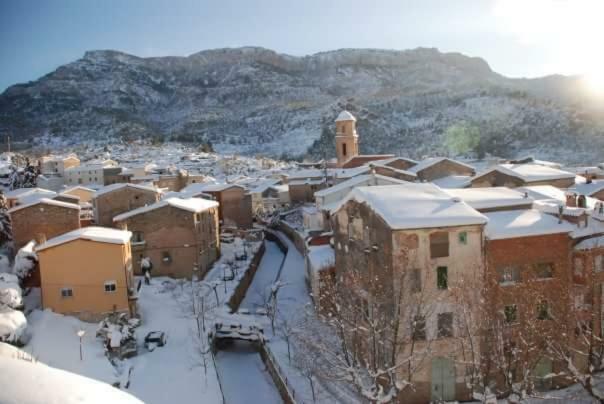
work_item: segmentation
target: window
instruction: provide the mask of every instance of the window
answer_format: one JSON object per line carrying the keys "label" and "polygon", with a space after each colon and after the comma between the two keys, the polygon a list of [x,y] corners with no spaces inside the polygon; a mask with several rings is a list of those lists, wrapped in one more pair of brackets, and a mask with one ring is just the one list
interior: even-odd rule
{"label": "window", "polygon": [[414,315],[413,326],[413,339],[416,340],[425,340],[426,338],[426,321],[424,316],[422,315],[416,315],[415,317]]}
{"label": "window", "polygon": [[584,266],[583,259],[580,257],[575,257],[573,263],[573,274],[574,276],[579,278],[583,277],[584,273]]}
{"label": "window", "polygon": [[594,259],[594,268],[595,272],[602,272],[604,269],[603,260],[604,256],[600,255],[596,255]]}
{"label": "window", "polygon": [[466,245],[467,243],[467,232],[463,231],[465,232],[460,232],[458,235],[459,243],[462,244]]}
{"label": "window", "polygon": [[504,267],[501,267],[497,269],[499,279],[498,280],[500,284],[511,284],[521,282],[520,268],[516,266],[508,266]]}
{"label": "window", "polygon": [[139,231],[133,231],[132,233],[131,242],[134,243],[141,243],[145,241],[143,232]]}
{"label": "window", "polygon": [[170,253],[168,251],[164,251],[163,253],[162,251],[162,260],[163,262],[168,264],[172,261]]}
{"label": "window", "polygon": [[449,313],[442,313],[438,314],[437,319],[437,334],[438,338],[453,337],[453,313],[447,312]]}
{"label": "window", "polygon": [[517,320],[517,305],[513,304],[515,305],[506,305],[504,308],[504,312],[505,322],[509,324],[510,323],[515,323]]}
{"label": "window", "polygon": [[116,290],[116,281],[108,281],[104,283],[104,288],[105,292],[112,293],[114,293]]}
{"label": "window", "polygon": [[536,274],[537,278],[542,279],[546,279],[553,278],[554,266],[552,263],[540,263],[535,266]]}
{"label": "window", "polygon": [[441,290],[445,290],[448,289],[448,268],[443,266],[439,266],[441,267],[437,267],[437,288]]}
{"label": "window", "polygon": [[61,297],[64,298],[69,298],[73,297],[73,290],[70,288],[62,288],[61,291]]}
{"label": "window", "polygon": [[411,270],[410,275],[410,289],[412,293],[419,293],[421,290],[422,285],[421,284],[421,270],[417,268]]}
{"label": "window", "polygon": [[343,156],[346,156],[347,152],[347,147],[345,146],[348,146],[344,143],[343,145],[342,143],[342,152]]}
{"label": "window", "polygon": [[542,300],[544,301],[539,302],[537,306],[537,318],[540,320],[544,320],[551,319],[549,304],[546,300]]}
{"label": "window", "polygon": [[430,234],[430,250],[431,258],[445,257],[449,256],[449,241],[447,232],[438,232]]}

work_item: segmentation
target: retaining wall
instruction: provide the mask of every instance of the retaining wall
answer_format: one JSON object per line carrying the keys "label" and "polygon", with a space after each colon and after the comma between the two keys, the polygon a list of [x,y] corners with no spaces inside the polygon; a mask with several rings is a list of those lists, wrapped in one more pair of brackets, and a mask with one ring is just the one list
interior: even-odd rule
{"label": "retaining wall", "polygon": [[227,304],[231,310],[232,313],[237,311],[251,283],[252,282],[265,251],[265,246],[264,241],[256,252],[250,263],[250,265],[239,282],[232,294]]}

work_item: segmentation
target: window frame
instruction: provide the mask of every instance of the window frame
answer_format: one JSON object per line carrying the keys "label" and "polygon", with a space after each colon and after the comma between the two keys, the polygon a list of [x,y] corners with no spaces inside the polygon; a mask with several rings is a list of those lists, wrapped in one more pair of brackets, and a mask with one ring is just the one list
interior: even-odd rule
{"label": "window frame", "polygon": [[[104,281],[104,292],[107,293],[116,293],[117,291],[117,282],[114,280]],[[109,285],[109,289],[108,287]]]}
{"label": "window frame", "polygon": [[[63,287],[60,289],[61,297],[62,299],[73,298],[74,294],[73,293],[73,288],[69,287]],[[70,292],[68,293],[63,293],[65,292]]]}
{"label": "window frame", "polygon": [[[454,324],[453,312],[444,312],[437,314],[437,338],[450,338],[454,337],[453,322]],[[444,328],[444,319],[448,319],[446,322],[450,323],[448,328]]]}
{"label": "window frame", "polygon": [[[449,232],[443,231],[438,232],[434,232],[429,235],[430,251],[430,259],[450,257],[450,247]],[[446,237],[446,242],[444,241]]]}
{"label": "window frame", "polygon": [[458,240],[459,244],[466,245],[468,244],[468,235],[467,231],[463,231],[458,233]]}
{"label": "window frame", "polygon": [[[517,304],[511,304],[509,305],[505,305],[503,310],[504,316],[504,320],[506,324],[510,325],[514,324],[518,322],[518,308]],[[510,309],[512,310],[507,310]]]}
{"label": "window frame", "polygon": [[498,284],[502,286],[512,285],[523,282],[522,281],[521,267],[517,265],[504,265],[506,266],[501,266],[497,268]]}
{"label": "window frame", "polygon": [[[535,277],[540,280],[546,280],[554,278],[555,268],[555,266],[553,262],[539,262],[541,263],[534,264],[533,268],[534,266]],[[544,270],[548,270],[549,268],[549,276],[542,276]]]}
{"label": "window frame", "polygon": [[448,267],[446,266],[439,266],[436,268],[437,274],[437,289],[440,290],[448,290]]}
{"label": "window frame", "polygon": [[413,320],[412,339],[415,341],[423,341],[427,340],[427,335],[426,318],[423,314],[414,315]]}

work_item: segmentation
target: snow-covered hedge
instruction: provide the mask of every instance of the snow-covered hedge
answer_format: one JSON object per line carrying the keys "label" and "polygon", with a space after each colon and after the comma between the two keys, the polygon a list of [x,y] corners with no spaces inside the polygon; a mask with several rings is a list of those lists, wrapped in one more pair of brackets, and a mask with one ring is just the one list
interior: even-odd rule
{"label": "snow-covered hedge", "polygon": [[35,242],[31,241],[20,249],[15,257],[15,261],[13,269],[13,273],[21,279],[27,278],[31,272],[35,267],[38,260],[36,253],[34,252]]}
{"label": "snow-covered hedge", "polygon": [[17,276],[12,274],[6,273],[0,273],[0,307],[5,306],[14,309],[19,309],[23,307],[22,291],[19,285],[19,280]]}
{"label": "snow-covered hedge", "polygon": [[25,331],[27,327],[27,321],[25,315],[20,311],[11,309],[11,308],[5,306],[0,308],[0,341],[12,343],[19,343],[25,335]]}

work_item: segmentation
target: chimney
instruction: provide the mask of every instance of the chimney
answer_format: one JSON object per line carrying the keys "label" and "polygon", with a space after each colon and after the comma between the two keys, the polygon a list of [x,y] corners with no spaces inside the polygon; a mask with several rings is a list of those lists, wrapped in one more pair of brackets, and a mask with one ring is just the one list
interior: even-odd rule
{"label": "chimney", "polygon": [[34,239],[37,245],[40,245],[46,242],[46,237],[45,233],[36,233],[34,237]]}
{"label": "chimney", "polygon": [[529,192],[525,191],[523,197],[524,199],[528,199],[528,193]]}
{"label": "chimney", "polygon": [[557,223],[561,224],[562,222],[564,207],[563,205],[559,205],[558,208],[558,214],[559,222]]}
{"label": "chimney", "polygon": [[577,194],[571,193],[567,193],[566,196],[566,206],[569,207],[575,207],[577,206],[576,195]]}

